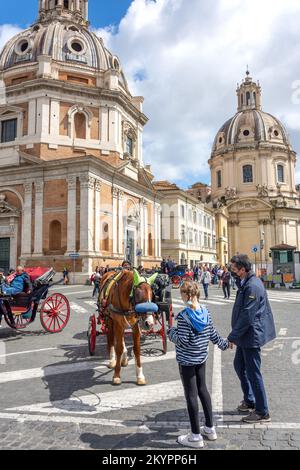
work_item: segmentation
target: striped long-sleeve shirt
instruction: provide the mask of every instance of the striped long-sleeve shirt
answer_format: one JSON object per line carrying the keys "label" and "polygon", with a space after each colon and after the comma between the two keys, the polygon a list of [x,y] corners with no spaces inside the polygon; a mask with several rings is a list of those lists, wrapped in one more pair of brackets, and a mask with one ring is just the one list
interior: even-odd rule
{"label": "striped long-sleeve shirt", "polygon": [[177,318],[177,327],[171,328],[168,332],[168,336],[171,342],[175,343],[176,349],[176,358],[178,363],[184,366],[191,366],[204,363],[208,357],[208,347],[210,341],[218,346],[221,350],[225,350],[229,347],[229,343],[227,339],[223,339],[216,330],[213,324],[210,313],[208,317],[208,324],[201,332],[197,332],[189,322],[180,313]]}

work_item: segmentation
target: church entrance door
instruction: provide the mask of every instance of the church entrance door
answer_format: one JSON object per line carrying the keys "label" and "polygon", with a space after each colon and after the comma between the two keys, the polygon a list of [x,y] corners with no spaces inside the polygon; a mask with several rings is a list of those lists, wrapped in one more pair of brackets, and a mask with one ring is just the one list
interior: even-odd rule
{"label": "church entrance door", "polygon": [[0,238],[0,271],[8,271],[10,268],[10,238]]}

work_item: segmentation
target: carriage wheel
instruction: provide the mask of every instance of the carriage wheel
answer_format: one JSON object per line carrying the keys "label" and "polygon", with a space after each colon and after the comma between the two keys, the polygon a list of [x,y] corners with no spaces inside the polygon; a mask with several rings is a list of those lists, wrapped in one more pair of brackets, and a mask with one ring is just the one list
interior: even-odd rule
{"label": "carriage wheel", "polygon": [[166,354],[167,352],[167,328],[166,313],[163,311],[161,314],[161,322],[162,326],[160,334],[161,334],[163,346],[163,353]]}
{"label": "carriage wheel", "polygon": [[31,317],[29,318],[25,318],[20,314],[16,315],[12,313],[12,316],[14,320],[14,323],[10,321],[9,317],[5,315],[5,320],[8,326],[15,329],[23,329],[27,327],[30,322],[31,324]]}
{"label": "carriage wheel", "polygon": [[96,327],[96,319],[95,315],[91,315],[93,316],[90,316],[89,321],[87,336],[88,336],[88,342],[89,352],[91,356],[94,356],[95,355],[96,343],[97,332]]}
{"label": "carriage wheel", "polygon": [[188,281],[189,282],[193,281],[193,278],[189,275],[187,274],[183,276],[183,281]]}
{"label": "carriage wheel", "polygon": [[179,288],[181,280],[181,277],[179,276],[174,276],[171,278],[172,286],[175,288]]}
{"label": "carriage wheel", "polygon": [[54,333],[61,332],[66,326],[69,320],[70,316],[70,308],[68,300],[65,296],[59,293],[55,293],[48,297],[43,303],[40,312],[40,320],[43,327],[47,332]]}

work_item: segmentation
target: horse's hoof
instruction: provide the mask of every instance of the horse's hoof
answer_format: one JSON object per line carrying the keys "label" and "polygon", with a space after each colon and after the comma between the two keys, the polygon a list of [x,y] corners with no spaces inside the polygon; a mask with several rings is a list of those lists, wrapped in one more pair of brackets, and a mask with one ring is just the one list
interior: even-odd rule
{"label": "horse's hoof", "polygon": [[146,379],[144,378],[140,378],[138,379],[137,380],[137,385],[142,386],[147,384]]}
{"label": "horse's hoof", "polygon": [[124,361],[121,363],[122,368],[123,367],[127,367],[128,365],[128,361],[129,363],[128,359]]}
{"label": "horse's hoof", "polygon": [[122,383],[120,378],[113,378],[112,383],[114,385],[121,385],[121,383]]}
{"label": "horse's hoof", "polygon": [[112,361],[108,364],[108,368],[110,369],[114,369],[116,366],[116,361]]}

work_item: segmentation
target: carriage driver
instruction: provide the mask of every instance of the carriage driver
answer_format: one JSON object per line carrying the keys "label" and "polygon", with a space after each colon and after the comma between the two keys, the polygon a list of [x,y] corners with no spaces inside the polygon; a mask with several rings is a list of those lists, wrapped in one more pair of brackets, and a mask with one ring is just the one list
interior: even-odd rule
{"label": "carriage driver", "polygon": [[16,274],[14,278],[11,282],[10,284],[2,284],[1,289],[2,287],[2,293],[6,295],[15,295],[19,293],[26,292],[27,294],[30,289],[31,291],[31,284],[30,279],[28,275],[24,270],[23,266],[18,266],[16,270]]}

